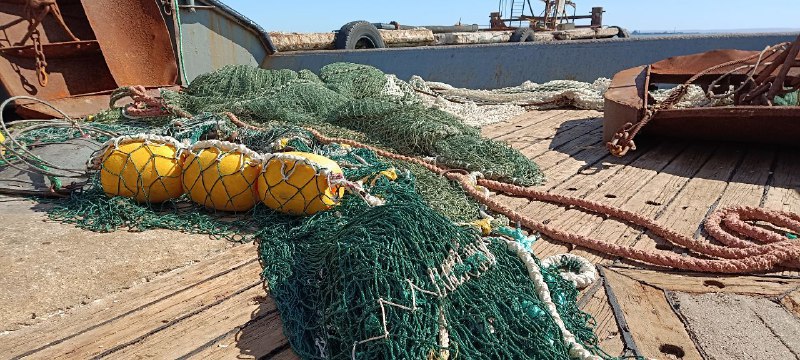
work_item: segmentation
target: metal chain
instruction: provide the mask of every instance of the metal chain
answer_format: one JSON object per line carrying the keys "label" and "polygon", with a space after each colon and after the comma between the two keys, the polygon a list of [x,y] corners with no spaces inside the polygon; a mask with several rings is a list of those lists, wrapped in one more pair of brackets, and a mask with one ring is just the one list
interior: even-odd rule
{"label": "metal chain", "polygon": [[36,67],[37,75],[39,83],[42,87],[46,87],[48,83],[49,77],[47,70],[47,63],[45,55],[43,46],[41,42],[40,34],[38,29],[34,29],[31,33],[31,38],[33,42],[34,49],[36,61]]}

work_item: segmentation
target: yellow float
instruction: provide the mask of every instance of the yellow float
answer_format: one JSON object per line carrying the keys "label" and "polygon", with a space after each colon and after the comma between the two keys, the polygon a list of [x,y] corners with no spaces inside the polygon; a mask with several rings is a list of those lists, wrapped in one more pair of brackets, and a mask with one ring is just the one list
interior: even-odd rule
{"label": "yellow float", "polygon": [[2,145],[5,141],[5,137],[0,131],[0,155],[4,155],[5,153],[5,149]]}
{"label": "yellow float", "polygon": [[173,138],[141,134],[132,136],[125,136],[112,139],[106,143],[99,153],[101,158],[94,160],[100,167],[100,179],[103,190],[109,196],[121,196],[135,199],[138,203],[159,203],[180,197],[183,193],[181,182],[182,167],[179,157],[181,146],[179,142]]}
{"label": "yellow float", "polygon": [[258,179],[257,191],[262,202],[267,206],[277,211],[294,215],[312,215],[335,206],[343,194],[344,188],[335,182],[334,178],[343,179],[343,172],[337,163],[330,159],[316,154],[297,152],[289,152],[266,155],[262,160],[263,166],[262,172]]}
{"label": "yellow float", "polygon": [[223,141],[211,140],[196,143],[188,150],[184,161],[183,186],[186,192],[193,201],[208,208],[221,211],[242,212],[247,211],[254,207],[258,200],[255,193],[255,184],[260,172],[259,155],[242,145]]}

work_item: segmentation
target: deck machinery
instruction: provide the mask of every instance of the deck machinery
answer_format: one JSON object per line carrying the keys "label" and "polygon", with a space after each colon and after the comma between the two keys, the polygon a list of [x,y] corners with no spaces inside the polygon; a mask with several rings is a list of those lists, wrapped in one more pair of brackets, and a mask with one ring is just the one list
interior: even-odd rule
{"label": "deck machinery", "polygon": [[[499,0],[498,11],[490,13],[491,25],[492,30],[511,30],[524,28],[523,24],[528,23],[528,27],[534,31],[548,31],[567,30],[577,28],[602,28],[602,20],[604,11],[602,7],[593,7],[590,15],[577,15],[577,7],[575,1],[565,0],[538,0],[544,3],[544,10],[537,14],[530,0]],[[576,25],[574,20],[591,19],[590,25]],[[571,7],[572,15],[568,14]]]}

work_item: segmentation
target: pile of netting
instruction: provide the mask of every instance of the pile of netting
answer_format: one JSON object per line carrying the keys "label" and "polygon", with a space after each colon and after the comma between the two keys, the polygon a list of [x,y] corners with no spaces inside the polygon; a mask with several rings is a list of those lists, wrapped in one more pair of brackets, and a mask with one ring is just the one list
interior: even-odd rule
{"label": "pile of netting", "polygon": [[[236,241],[257,241],[264,279],[277,303],[291,346],[304,359],[419,359],[475,358],[598,359],[609,357],[598,348],[592,318],[577,307],[576,273],[594,272],[589,264],[572,261],[538,261],[529,250],[536,237],[526,237],[500,216],[493,218],[459,186],[417,164],[383,158],[370,149],[321,141],[309,127],[328,135],[356,140],[461,171],[481,173],[488,178],[525,185],[538,184],[544,179],[535,164],[507,145],[482,138],[478,130],[450,113],[427,107],[410,86],[369,66],[335,63],[324,68],[318,76],[309,72],[271,71],[242,66],[228,67],[200,77],[182,92],[162,91],[162,100],[149,99],[99,114],[54,130],[46,127],[11,129],[9,135],[17,147],[86,137],[104,144],[89,161],[88,181],[65,199],[52,200],[51,218],[93,231],[168,229],[203,234]],[[301,208],[288,208],[294,196],[304,197]],[[290,196],[278,200],[280,185]],[[298,164],[317,164],[298,170]],[[133,89],[121,89],[117,96]]]}
{"label": "pile of netting", "polygon": [[[537,287],[524,263],[506,239],[498,237],[481,238],[475,229],[458,226],[426,205],[414,191],[413,178],[402,177],[393,182],[382,177],[369,191],[388,200],[385,206],[365,207],[352,197],[333,212],[322,213],[295,226],[265,228],[259,236],[265,278],[281,312],[287,334],[296,353],[306,359],[444,359],[451,358],[484,359],[515,358],[548,359],[586,358],[593,352],[601,353],[590,327],[592,320],[575,306],[577,292],[573,284],[560,277],[556,267],[542,269],[540,275],[547,287]],[[548,310],[551,305],[558,311],[558,321]],[[565,342],[565,334],[574,335],[575,343]]]}
{"label": "pile of netting", "polygon": [[443,110],[460,118],[467,124],[475,126],[484,126],[508,120],[531,109],[550,109],[562,107],[571,107],[581,109],[602,111],[604,107],[604,95],[611,83],[611,79],[601,78],[591,83],[569,80],[557,80],[539,84],[527,81],[518,86],[489,90],[480,90],[457,88],[445,83],[427,81],[415,75],[408,84],[416,91],[427,106]]}
{"label": "pile of netting", "polygon": [[525,185],[539,184],[544,178],[537,167],[522,155],[505,144],[480,138],[479,129],[465,124],[457,117],[447,112],[426,107],[408,84],[397,81],[389,81],[387,75],[372,67],[356,64],[338,63],[322,67],[319,77],[311,72],[283,70],[273,71],[244,66],[231,66],[197,78],[183,93],[163,91],[163,96],[169,106],[193,114],[208,112],[230,112],[242,119],[258,126],[285,125],[312,126],[329,135],[342,136],[396,151],[405,155],[427,157],[443,165],[482,173],[488,178]]}

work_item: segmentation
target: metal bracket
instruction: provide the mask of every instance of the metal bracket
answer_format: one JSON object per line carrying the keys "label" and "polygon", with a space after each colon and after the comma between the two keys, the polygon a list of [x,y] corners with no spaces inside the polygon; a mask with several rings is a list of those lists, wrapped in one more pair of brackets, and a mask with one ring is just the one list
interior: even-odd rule
{"label": "metal bracket", "polygon": [[637,347],[631,333],[623,312],[610,284],[606,281],[605,272],[605,268],[601,266],[598,266],[598,271],[603,281],[604,288],[605,288],[608,300],[622,336],[625,347],[625,356],[632,352],[632,355],[639,358],[644,358]]}

